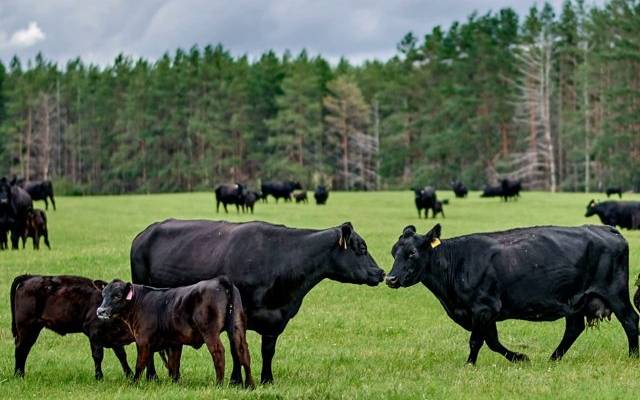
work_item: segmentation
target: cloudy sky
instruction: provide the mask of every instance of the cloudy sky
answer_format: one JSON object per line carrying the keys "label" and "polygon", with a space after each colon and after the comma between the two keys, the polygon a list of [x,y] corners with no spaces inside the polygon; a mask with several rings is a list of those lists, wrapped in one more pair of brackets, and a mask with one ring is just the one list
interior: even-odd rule
{"label": "cloudy sky", "polygon": [[[295,54],[305,47],[312,54],[321,54],[333,61],[344,56],[355,62],[371,58],[387,58],[395,53],[395,45],[406,32],[411,31],[421,36],[437,25],[447,26],[455,20],[463,20],[475,10],[481,13],[511,6],[522,16],[537,0],[270,0],[0,0],[0,59],[6,64],[15,53],[22,59],[31,58],[40,50],[48,58],[64,64],[68,59],[80,56],[85,60],[103,65],[111,62],[119,52],[137,57],[156,58],[166,51],[172,51],[179,47],[188,48],[195,44],[221,43],[235,55],[248,54],[253,57],[270,48],[280,52],[289,49]],[[563,0],[549,0],[558,9]]]}

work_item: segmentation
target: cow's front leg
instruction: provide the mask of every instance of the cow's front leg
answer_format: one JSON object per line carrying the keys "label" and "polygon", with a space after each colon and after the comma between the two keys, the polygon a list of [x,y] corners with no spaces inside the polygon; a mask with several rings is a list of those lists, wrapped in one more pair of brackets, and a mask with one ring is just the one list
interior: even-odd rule
{"label": "cow's front leg", "polygon": [[484,336],[483,332],[479,329],[474,329],[471,334],[469,342],[470,352],[467,361],[467,363],[471,365],[475,365],[479,351],[484,343]]}
{"label": "cow's front leg", "polygon": [[95,368],[95,377],[98,381],[103,379],[103,374],[101,366],[103,360],[104,352],[103,347],[97,345],[96,343],[90,342],[90,345]]}
{"label": "cow's front leg", "polygon": [[524,354],[511,351],[502,345],[499,340],[496,324],[494,321],[486,330],[485,333],[485,341],[491,350],[500,354],[504,356],[508,360],[512,362],[528,361],[530,359]]}
{"label": "cow's front leg", "polygon": [[278,336],[276,335],[262,335],[262,343],[261,350],[263,361],[262,369],[261,374],[261,383],[266,384],[273,383],[272,362],[275,352],[276,344]]}

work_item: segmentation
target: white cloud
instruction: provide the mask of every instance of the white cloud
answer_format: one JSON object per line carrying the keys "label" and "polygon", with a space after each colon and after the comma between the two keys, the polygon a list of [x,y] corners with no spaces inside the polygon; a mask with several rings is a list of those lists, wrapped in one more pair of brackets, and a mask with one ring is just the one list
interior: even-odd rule
{"label": "white cloud", "polygon": [[14,32],[9,41],[9,45],[16,47],[29,47],[45,39],[47,37],[35,21],[31,21],[26,29],[20,29]]}

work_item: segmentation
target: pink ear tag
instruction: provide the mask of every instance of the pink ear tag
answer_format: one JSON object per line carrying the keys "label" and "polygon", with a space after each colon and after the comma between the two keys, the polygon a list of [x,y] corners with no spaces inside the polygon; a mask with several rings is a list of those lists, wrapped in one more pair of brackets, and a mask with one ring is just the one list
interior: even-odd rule
{"label": "pink ear tag", "polygon": [[126,300],[130,301],[131,299],[132,301],[133,295],[133,287],[131,287],[126,297]]}

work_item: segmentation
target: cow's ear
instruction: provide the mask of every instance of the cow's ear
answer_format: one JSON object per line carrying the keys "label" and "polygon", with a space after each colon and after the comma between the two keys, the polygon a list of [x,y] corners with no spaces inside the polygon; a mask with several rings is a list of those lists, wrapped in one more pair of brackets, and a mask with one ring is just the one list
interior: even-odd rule
{"label": "cow's ear", "polygon": [[434,248],[440,245],[440,243],[441,229],[442,229],[440,224],[436,224],[430,231],[425,234],[425,239],[427,244],[428,244],[433,248]]}
{"label": "cow's ear", "polygon": [[107,284],[105,281],[99,280],[94,280],[93,283],[96,288],[100,291],[102,291],[106,285]]}
{"label": "cow's ear", "polygon": [[126,292],[127,292],[126,299],[127,301],[131,301],[133,299],[134,295],[134,291],[133,286],[131,283],[127,283],[126,288],[127,289]]}
{"label": "cow's ear", "polygon": [[413,225],[408,225],[403,229],[403,233],[401,237],[407,238],[413,236],[416,232],[416,227]]}
{"label": "cow's ear", "polygon": [[353,231],[353,227],[351,223],[350,222],[346,222],[341,225],[340,232],[340,237],[338,241],[338,246],[345,250],[347,249],[350,238]]}

